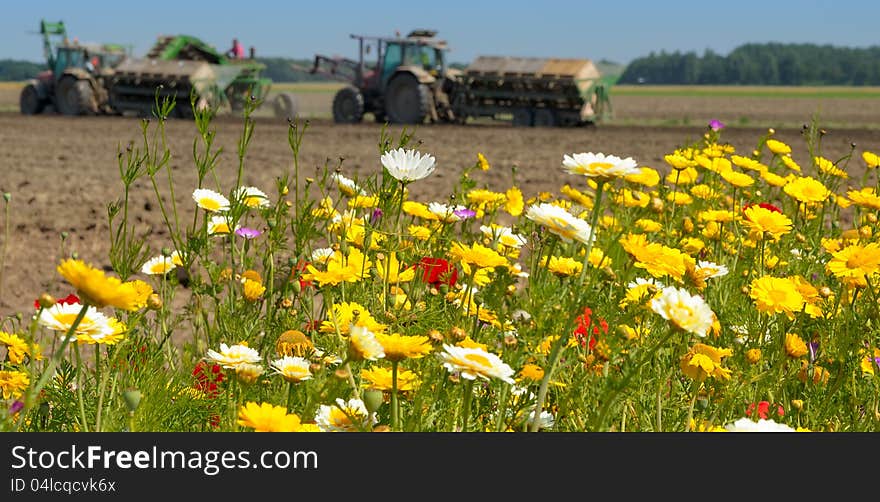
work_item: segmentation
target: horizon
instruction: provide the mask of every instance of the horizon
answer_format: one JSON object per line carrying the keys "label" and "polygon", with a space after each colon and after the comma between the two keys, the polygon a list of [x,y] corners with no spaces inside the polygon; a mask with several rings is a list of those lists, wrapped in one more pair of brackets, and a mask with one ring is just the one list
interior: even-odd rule
{"label": "horizon", "polygon": [[[830,45],[851,48],[877,47],[880,42],[875,36],[875,21],[880,15],[880,4],[865,1],[837,2],[822,1],[782,2],[767,5],[756,0],[741,0],[736,10],[705,6],[705,2],[683,1],[669,7],[643,2],[588,6],[582,2],[560,1],[542,2],[540,6],[520,1],[505,2],[503,10],[495,4],[477,4],[451,0],[442,7],[426,6],[413,9],[411,3],[388,2],[386,12],[347,0],[328,5],[298,6],[269,4],[263,12],[230,16],[235,4],[228,0],[199,5],[155,0],[147,10],[118,5],[114,2],[79,1],[75,5],[51,0],[33,5],[10,5],[0,23],[5,43],[0,45],[0,59],[43,62],[42,45],[38,32],[40,19],[64,22],[69,36],[82,42],[115,43],[130,47],[134,57],[143,57],[159,35],[184,34],[195,36],[224,52],[236,37],[247,47],[254,46],[258,57],[310,59],[316,54],[356,56],[356,44],[348,34],[391,35],[397,30],[404,34],[415,28],[433,29],[450,45],[449,62],[466,63],[481,55],[535,57],[584,58],[599,62],[605,60],[624,66],[653,52],[704,54],[708,50],[724,56],[741,45],[770,43]],[[236,21],[251,16],[256,19],[236,27]],[[115,15],[110,15],[108,5],[113,6]],[[723,16],[724,26],[716,21]]]}

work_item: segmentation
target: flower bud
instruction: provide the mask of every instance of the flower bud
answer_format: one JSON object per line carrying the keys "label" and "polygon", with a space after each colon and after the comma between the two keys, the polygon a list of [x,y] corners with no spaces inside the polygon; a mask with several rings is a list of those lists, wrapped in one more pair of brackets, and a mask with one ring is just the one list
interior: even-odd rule
{"label": "flower bud", "polygon": [[451,338],[457,342],[464,340],[468,336],[465,330],[461,328],[456,326],[456,327],[451,328],[450,333]]}
{"label": "flower bud", "polygon": [[344,368],[340,368],[335,371],[334,374],[335,377],[341,380],[347,380],[350,374],[349,371]]}
{"label": "flower bud", "polygon": [[761,359],[762,355],[762,351],[756,348],[754,349],[750,349],[746,351],[746,358],[750,364],[757,364]]}
{"label": "flower bud", "polygon": [[38,301],[41,308],[46,309],[50,308],[55,305],[56,301],[55,298],[47,293],[42,293],[39,298]]}
{"label": "flower bud", "polygon": [[129,413],[134,413],[138,407],[142,397],[142,395],[137,389],[123,392],[123,398]]}
{"label": "flower bud", "polygon": [[374,413],[378,411],[383,402],[383,392],[379,390],[372,389],[366,390],[363,394],[363,401],[367,409],[370,413]]}
{"label": "flower bud", "polygon": [[439,330],[433,329],[428,333],[429,340],[434,344],[440,344],[444,342],[445,338]]}
{"label": "flower bud", "polygon": [[797,399],[793,399],[791,402],[792,407],[798,410],[802,410],[804,404],[803,400]]}
{"label": "flower bud", "polygon": [[149,295],[147,299],[147,307],[152,310],[157,311],[161,309],[163,305],[163,302],[159,295],[155,293]]}
{"label": "flower bud", "polygon": [[877,223],[878,219],[875,213],[868,213],[866,216],[867,221],[872,224]]}

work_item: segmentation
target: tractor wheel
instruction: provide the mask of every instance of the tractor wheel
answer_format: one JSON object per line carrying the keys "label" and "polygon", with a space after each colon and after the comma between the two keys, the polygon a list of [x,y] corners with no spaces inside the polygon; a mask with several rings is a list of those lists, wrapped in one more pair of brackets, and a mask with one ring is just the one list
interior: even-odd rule
{"label": "tractor wheel", "polygon": [[351,124],[361,122],[364,114],[364,99],[362,94],[356,87],[348,86],[339,90],[334,97],[332,108],[334,122]]}
{"label": "tractor wheel", "polygon": [[295,119],[298,115],[298,103],[295,95],[288,93],[279,93],[273,101],[273,111],[276,118],[291,120]]}
{"label": "tractor wheel", "polygon": [[85,80],[76,79],[75,77],[68,76],[62,78],[58,83],[56,87],[56,99],[58,110],[65,115],[78,115],[95,114],[97,111],[94,104],[95,100],[93,91],[89,82]]}
{"label": "tractor wheel", "polygon": [[557,127],[557,119],[553,111],[548,109],[538,109],[534,111],[533,126],[538,127]]}
{"label": "tractor wheel", "polygon": [[432,98],[429,88],[421,83],[411,74],[403,73],[393,78],[387,88],[385,100],[385,110],[389,122],[400,124],[421,124],[431,112]]}
{"label": "tractor wheel", "polygon": [[36,86],[32,84],[27,84],[22,90],[20,97],[20,112],[25,115],[30,115],[42,113],[46,105],[46,102],[40,98]]}
{"label": "tractor wheel", "polygon": [[533,116],[531,110],[526,108],[521,108],[513,111],[513,117],[512,122],[513,126],[518,127],[531,127],[533,124]]}

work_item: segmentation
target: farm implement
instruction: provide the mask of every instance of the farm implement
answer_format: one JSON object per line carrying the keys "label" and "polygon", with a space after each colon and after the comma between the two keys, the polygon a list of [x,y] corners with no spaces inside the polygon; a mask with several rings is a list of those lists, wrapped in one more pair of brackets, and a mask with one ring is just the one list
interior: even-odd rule
{"label": "farm implement", "polygon": [[335,94],[332,107],[334,120],[338,123],[356,123],[361,121],[365,113],[371,113],[378,122],[402,123],[443,122],[465,123],[469,118],[486,117],[499,120],[508,120],[517,126],[575,126],[598,122],[610,117],[611,105],[607,87],[595,65],[588,59],[497,57],[480,56],[463,70],[448,67],[445,55],[448,50],[446,42],[435,38],[436,32],[428,30],[414,30],[405,37],[374,37],[362,35],[350,35],[359,42],[358,60],[317,55],[309,72],[323,75],[349,84]]}

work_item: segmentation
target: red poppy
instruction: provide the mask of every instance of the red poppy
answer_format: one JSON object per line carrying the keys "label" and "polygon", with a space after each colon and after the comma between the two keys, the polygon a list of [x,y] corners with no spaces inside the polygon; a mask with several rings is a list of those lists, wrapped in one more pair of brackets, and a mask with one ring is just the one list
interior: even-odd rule
{"label": "red poppy", "polygon": [[435,287],[445,284],[451,286],[455,286],[458,276],[457,269],[445,259],[429,257],[423,257],[419,263],[414,266],[419,267],[423,269],[423,282],[428,283]]}
{"label": "red poppy", "polygon": [[582,346],[587,347],[591,350],[593,350],[598,340],[599,334],[608,334],[608,324],[604,319],[598,318],[595,324],[592,319],[592,311],[589,307],[585,307],[583,313],[576,318],[578,324],[573,333]]}
{"label": "red poppy", "polygon": [[[770,403],[767,401],[762,401],[758,403],[750,403],[746,411],[746,416],[751,416],[757,405],[757,413],[760,419],[767,419],[770,413]],[[780,417],[784,416],[784,410],[781,405],[777,405],[777,413]]]}
{"label": "red poppy", "polygon": [[216,364],[209,364],[201,360],[195,367],[192,374],[196,381],[194,382],[193,387],[203,392],[210,398],[216,398],[219,394],[218,384],[224,380],[224,374],[221,366]]}
{"label": "red poppy", "polygon": [[[61,299],[57,299],[55,303],[63,305],[68,304],[79,304],[80,300],[75,294],[70,294],[66,297]],[[39,299],[36,299],[34,302],[35,309],[39,310],[40,306]]]}

